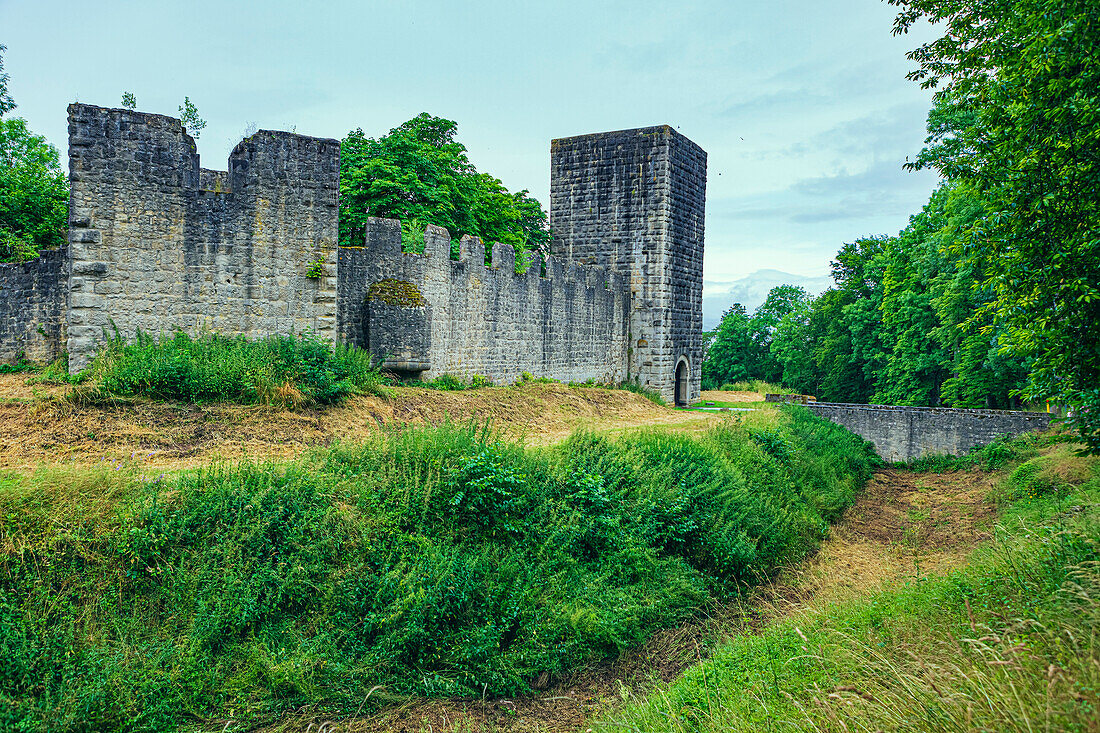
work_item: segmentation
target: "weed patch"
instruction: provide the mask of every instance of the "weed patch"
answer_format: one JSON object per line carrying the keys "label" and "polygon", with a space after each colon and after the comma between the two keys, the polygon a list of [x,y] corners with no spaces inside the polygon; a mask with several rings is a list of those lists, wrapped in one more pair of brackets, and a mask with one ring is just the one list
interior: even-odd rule
{"label": "weed patch", "polygon": [[632,392],[645,397],[656,404],[662,406],[666,406],[667,404],[663,397],[656,391],[645,386],[635,379],[631,379],[615,384],[599,383],[594,380],[588,380],[584,382],[570,382],[569,386],[598,388],[607,389],[620,389]]}
{"label": "weed patch", "polygon": [[140,332],[131,342],[116,334],[107,341],[89,370],[88,388],[80,393],[102,391],[109,394],[195,402],[232,402],[269,404],[293,407],[337,402],[353,393],[375,390],[382,381],[367,352],[344,345],[333,346],[311,336],[270,336],[254,341],[241,336],[231,337],[208,333],[194,338],[180,331],[170,336],[154,337]]}

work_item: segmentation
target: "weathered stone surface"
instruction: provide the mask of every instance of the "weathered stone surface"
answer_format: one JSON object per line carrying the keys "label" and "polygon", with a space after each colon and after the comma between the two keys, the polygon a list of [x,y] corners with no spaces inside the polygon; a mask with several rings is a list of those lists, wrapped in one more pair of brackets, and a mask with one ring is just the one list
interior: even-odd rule
{"label": "weathered stone surface", "polygon": [[689,371],[687,395],[680,395],[681,403],[699,398],[701,384],[702,336],[702,280],[706,170],[706,152],[667,125],[558,139],[551,144],[551,227],[554,237],[552,252],[566,260],[602,266],[620,274],[627,281],[632,299],[628,331],[628,376],[660,392],[669,401],[676,397],[676,369],[684,361]]}
{"label": "weathered stone surface", "polygon": [[57,359],[65,349],[65,316],[67,251],[63,249],[42,252],[40,258],[23,263],[0,264],[0,362],[12,363],[22,359],[45,363]]}
{"label": "weathered stone surface", "polygon": [[1052,417],[1049,413],[967,409],[938,408],[809,402],[806,406],[816,414],[841,425],[874,444],[878,455],[889,461],[906,461],[933,454],[961,455],[975,447],[985,445],[1002,436],[1012,436],[1031,431],[1042,431],[1048,428]]}
{"label": "weathered stone surface", "polygon": [[[112,322],[127,337],[140,330],[154,333],[181,329],[193,332],[202,328],[257,337],[269,334],[311,332],[328,341],[335,341],[335,277],[328,275],[336,260],[339,141],[262,130],[238,144],[229,157],[229,171],[201,170],[194,142],[175,118],[78,104],[69,107],[71,210],[81,214],[72,220],[70,232],[72,266],[70,319],[100,329]],[[69,339],[70,369],[81,369],[94,355],[96,335]],[[326,267],[321,277],[307,277],[312,264],[321,260]]]}
{"label": "weathered stone surface", "polygon": [[[698,397],[701,360],[701,302],[706,153],[666,126],[553,141],[552,219],[555,255],[517,275],[515,249],[464,236],[453,261],[448,231],[429,225],[423,255],[401,253],[401,224],[380,218],[369,221],[362,247],[337,248],[339,142],[263,130],[241,142],[231,153],[227,172],[202,169],[192,140],[174,118],[78,104],[69,107],[71,212],[68,250],[25,265],[0,267],[0,285],[8,295],[0,305],[0,357],[10,361],[20,354],[46,361],[67,349],[72,371],[89,363],[106,328],[117,327],[120,333],[212,330],[249,336],[304,332],[369,348],[395,370],[421,371],[426,379],[445,373],[511,383],[525,372],[567,381],[617,382],[636,377],[671,400],[676,394],[676,365],[687,365],[680,391],[684,401]],[[366,297],[371,285],[387,279],[401,281],[423,295],[424,303],[377,302]]]}
{"label": "weathered stone surface", "polygon": [[[449,259],[450,241],[445,229],[433,228],[427,234],[425,255],[402,253],[400,222],[373,218],[367,224],[363,248],[340,248],[338,273],[342,339],[384,353],[429,366],[421,376],[427,379],[446,373],[467,377],[481,375],[499,383],[512,383],[525,372],[566,381],[618,382],[625,378],[626,326],[630,296],[620,277],[598,268],[578,267],[566,274],[557,258],[550,258],[543,278],[537,262],[523,274],[514,273],[514,249],[497,244],[493,249],[494,266],[485,267],[484,249],[476,239],[466,238],[458,260]],[[410,307],[386,314],[395,324],[386,325],[374,300],[367,303],[369,326],[365,331],[350,304],[363,302],[371,285],[387,278],[414,284],[432,308],[427,316]],[[431,329],[426,359],[400,356],[424,354],[424,329]]]}

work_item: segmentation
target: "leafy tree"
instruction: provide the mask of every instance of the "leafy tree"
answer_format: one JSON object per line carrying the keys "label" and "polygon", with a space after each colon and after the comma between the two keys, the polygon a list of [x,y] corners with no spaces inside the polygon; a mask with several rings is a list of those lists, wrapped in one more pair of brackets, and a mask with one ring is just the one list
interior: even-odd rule
{"label": "leafy tree", "polygon": [[1003,324],[1004,351],[1014,350],[1031,361],[1025,395],[1031,399],[1051,399],[1071,406],[1074,422],[1092,452],[1100,452],[1100,214],[1100,3],[1088,0],[888,0],[900,9],[893,32],[905,33],[921,18],[940,25],[945,34],[908,54],[919,66],[909,77],[938,90],[936,100],[942,111],[933,121],[929,145],[916,162],[916,167],[934,167],[950,180],[966,184],[982,198],[986,211],[955,247],[958,256],[974,260],[982,269],[991,300],[975,318],[979,332],[991,337],[995,324]]}
{"label": "leafy tree", "polygon": [[127,91],[122,94],[121,104],[123,108],[134,110],[137,105],[136,98],[133,93]]}
{"label": "leafy tree", "polygon": [[6,50],[6,46],[0,43],[0,118],[15,108],[15,104],[8,90],[8,82],[11,76],[4,71],[3,60],[3,54]]}
{"label": "leafy tree", "polygon": [[814,359],[820,386],[815,393],[825,400],[862,403],[870,401],[877,375],[886,356],[883,340],[881,311],[886,249],[892,238],[880,236],[860,238],[843,246],[832,264],[832,275],[837,286],[817,299],[811,319],[810,341],[814,349]]}
{"label": "leafy tree", "polygon": [[724,314],[715,332],[705,355],[702,367],[702,389],[718,389],[724,384],[754,378],[754,369],[759,360],[757,355],[758,347],[753,338],[751,321],[744,307],[736,302]]}
{"label": "leafy tree", "polygon": [[[186,130],[193,138],[198,139],[202,131],[207,125],[206,121],[200,117],[196,106],[186,95],[183,104],[179,106],[178,110],[180,115],[180,120]],[[123,100],[125,106],[126,98],[125,93]],[[136,100],[130,95],[135,104],[136,107]]]}
{"label": "leafy tree", "polygon": [[423,113],[376,139],[368,137],[359,129],[350,132],[343,142],[341,153],[341,198],[340,235],[342,244],[351,244],[370,216],[400,219],[411,233],[429,223],[445,227],[455,239],[467,233],[487,241],[512,244],[519,252],[545,252],[549,241],[546,215],[541,205],[525,190],[510,194],[499,180],[485,173],[479,173],[468,159],[464,145],[457,141],[457,123]]}
{"label": "leafy tree", "polygon": [[949,265],[939,253],[935,234],[945,225],[941,188],[921,212],[911,218],[909,226],[896,238],[888,240],[883,259],[885,264],[881,307],[882,339],[886,348],[884,360],[876,375],[876,391],[870,400],[877,403],[911,405],[936,405],[940,403],[940,387],[948,375],[948,356],[933,333],[940,324],[933,303],[932,284]]}
{"label": "leafy tree", "polygon": [[781,383],[786,386],[794,387],[803,393],[811,393],[816,386],[815,373],[812,350],[807,348],[807,343],[810,333],[812,306],[813,302],[808,296],[792,300],[790,309],[783,315],[772,336],[770,347],[770,355],[781,367]]}
{"label": "leafy tree", "polygon": [[784,368],[772,352],[771,347],[775,334],[784,318],[796,310],[800,310],[806,307],[809,301],[809,295],[803,288],[792,285],[778,285],[770,291],[764,303],[759,306],[750,319],[755,346],[754,353],[758,362],[753,365],[753,378],[758,378],[770,382],[780,382]]}
{"label": "leafy tree", "polygon": [[64,245],[66,239],[68,211],[68,186],[58,161],[58,151],[41,136],[32,133],[22,118],[1,118],[16,107],[7,90],[8,75],[2,72],[3,60],[0,54],[0,261],[6,262],[26,260],[37,256],[40,250]]}

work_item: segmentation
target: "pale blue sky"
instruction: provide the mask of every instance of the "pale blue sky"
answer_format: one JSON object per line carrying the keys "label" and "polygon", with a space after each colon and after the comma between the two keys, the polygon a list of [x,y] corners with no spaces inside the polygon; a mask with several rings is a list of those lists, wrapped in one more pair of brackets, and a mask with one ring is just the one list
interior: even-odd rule
{"label": "pale blue sky", "polygon": [[548,206],[549,142],[553,137],[667,123],[697,142],[709,153],[705,275],[708,295],[724,292],[730,282],[765,267],[806,276],[827,275],[829,262],[842,243],[867,234],[896,233],[923,204],[935,183],[933,175],[906,173],[901,164],[921,148],[930,95],[903,77],[911,65],[903,56],[920,38],[890,36],[894,9],[881,0],[741,2],[327,2],[71,2],[0,0],[0,36],[17,112],[66,154],[66,105],[72,101],[118,107],[123,90],[135,93],[139,110],[173,114],[188,94],[209,124],[198,142],[205,167],[225,169],[227,155],[248,124],[338,139],[357,126],[376,136],[422,111],[456,120],[473,163],[514,189],[527,188]]}

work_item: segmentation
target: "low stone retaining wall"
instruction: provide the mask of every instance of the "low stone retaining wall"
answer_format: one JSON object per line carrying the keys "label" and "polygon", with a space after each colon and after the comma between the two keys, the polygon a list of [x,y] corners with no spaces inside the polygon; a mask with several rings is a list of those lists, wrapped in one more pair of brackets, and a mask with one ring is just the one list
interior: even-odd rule
{"label": "low stone retaining wall", "polygon": [[1026,432],[1047,430],[1053,415],[1048,413],[987,410],[808,402],[805,406],[816,414],[843,426],[874,444],[879,455],[887,461],[906,461],[933,454],[961,455],[975,447],[985,445],[1004,435],[1015,436]]}

